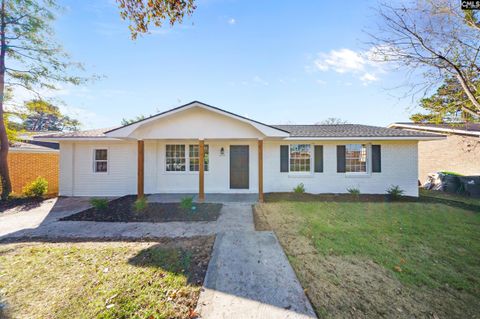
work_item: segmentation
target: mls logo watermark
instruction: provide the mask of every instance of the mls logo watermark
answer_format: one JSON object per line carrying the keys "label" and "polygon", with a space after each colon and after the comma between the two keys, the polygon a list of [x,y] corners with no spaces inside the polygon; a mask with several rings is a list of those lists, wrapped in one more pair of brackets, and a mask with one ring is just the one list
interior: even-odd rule
{"label": "mls logo watermark", "polygon": [[465,0],[461,1],[461,9],[464,10],[480,10],[480,0]]}

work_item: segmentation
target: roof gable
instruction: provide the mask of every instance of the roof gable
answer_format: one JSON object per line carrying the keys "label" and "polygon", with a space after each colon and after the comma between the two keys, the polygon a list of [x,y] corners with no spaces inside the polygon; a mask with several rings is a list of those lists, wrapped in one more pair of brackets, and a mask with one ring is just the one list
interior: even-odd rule
{"label": "roof gable", "polygon": [[[270,137],[287,137],[289,133],[280,129],[206,104],[196,101],[184,105],[139,121],[105,132],[105,136],[116,138],[174,138],[166,131],[168,128],[172,129],[170,124],[167,120],[177,120],[177,124],[185,131],[181,132],[177,128],[172,133],[176,134],[177,138],[229,138]],[[229,132],[228,128],[223,132],[226,134],[221,135],[220,128],[228,123],[231,131],[232,126],[241,126],[248,131],[248,128],[253,128],[256,133],[252,135],[251,132],[243,136],[237,132]],[[197,113],[196,122],[189,118],[190,113]],[[159,127],[155,129],[154,124],[162,122],[164,126],[163,128]],[[182,115],[188,118],[188,121],[181,122]]]}

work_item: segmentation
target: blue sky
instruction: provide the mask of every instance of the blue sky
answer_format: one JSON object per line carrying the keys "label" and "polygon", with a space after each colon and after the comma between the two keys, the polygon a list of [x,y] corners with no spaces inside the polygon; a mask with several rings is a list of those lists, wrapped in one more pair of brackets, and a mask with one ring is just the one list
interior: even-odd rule
{"label": "blue sky", "polygon": [[361,30],[370,27],[375,23],[372,8],[376,1],[353,1],[343,8],[332,1],[292,1],[264,0],[260,1],[198,0],[198,9],[181,26],[153,29],[150,34],[131,41],[126,22],[120,19],[114,0],[62,0],[66,10],[60,15],[56,24],[57,38],[76,61],[84,62],[88,73],[104,75],[103,79],[82,87],[66,87],[55,94],[66,102],[67,110],[83,122],[83,128],[118,126],[122,118],[130,118],[140,114],[150,115],[194,100],[198,100],[270,124],[311,124],[332,117],[341,118],[351,123],[386,125],[392,122],[407,120],[413,104],[412,99],[399,99],[400,92],[392,88],[402,84],[402,76],[385,67],[371,63],[361,55],[368,53],[367,37]]}

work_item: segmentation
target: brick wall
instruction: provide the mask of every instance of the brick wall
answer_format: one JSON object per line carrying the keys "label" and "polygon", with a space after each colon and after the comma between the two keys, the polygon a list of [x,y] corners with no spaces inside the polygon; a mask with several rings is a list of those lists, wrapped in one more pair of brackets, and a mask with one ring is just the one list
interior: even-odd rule
{"label": "brick wall", "polygon": [[425,141],[419,142],[419,178],[422,183],[425,182],[429,173],[441,171],[451,171],[466,175],[480,175],[480,138],[476,137],[455,135],[448,135],[445,140]]}
{"label": "brick wall", "polygon": [[20,195],[24,186],[34,180],[39,176],[46,178],[48,182],[48,194],[58,194],[59,158],[58,153],[50,153],[20,152],[10,151],[8,157],[9,169],[13,192]]}

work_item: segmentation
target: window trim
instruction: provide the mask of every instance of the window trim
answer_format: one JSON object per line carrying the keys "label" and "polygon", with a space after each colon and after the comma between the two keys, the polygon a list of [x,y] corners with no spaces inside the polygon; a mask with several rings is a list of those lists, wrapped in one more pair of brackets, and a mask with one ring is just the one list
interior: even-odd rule
{"label": "window trim", "polygon": [[[198,175],[200,171],[191,171],[190,168],[190,153],[189,151],[190,145],[197,145],[199,144],[191,143],[166,143],[168,144],[164,144],[163,164],[163,173],[166,174],[171,174],[176,175],[174,174],[189,175]],[[168,171],[166,167],[167,165],[166,161],[167,155],[166,153],[167,145],[184,145],[185,147],[185,170],[183,171]],[[209,162],[208,166],[209,170],[204,170],[204,174],[209,174],[210,170],[211,163],[211,159],[210,154],[211,148],[208,143],[203,145],[208,146],[209,152]]]}
{"label": "window trim", "polygon": [[[176,174],[183,174],[189,171],[187,169],[188,160],[187,162],[188,156],[188,145],[185,147],[186,146],[185,144],[177,143],[172,143],[170,144],[165,144],[164,151],[165,151],[164,156],[164,166],[163,168],[165,172],[171,174],[171,173]],[[167,150],[168,146],[177,146],[177,145],[181,146],[182,144],[185,148],[184,148],[184,153],[185,165],[184,163],[185,170],[181,171],[183,170],[178,171],[176,170],[167,170]]]}
{"label": "window trim", "polygon": [[[346,177],[367,177],[371,176],[371,166],[369,162],[371,159],[371,144],[369,143],[347,143],[349,144],[345,144],[346,149],[345,152],[345,173],[344,173]],[[350,145],[363,145],[365,146],[366,156],[366,168],[365,172],[348,172],[347,169],[347,157],[346,159],[347,153],[347,146]]]}
{"label": "window trim", "polygon": [[[92,155],[92,170],[94,174],[108,174],[110,170],[109,169],[109,157],[110,159],[109,152],[109,147],[95,147],[97,148],[93,148]],[[106,150],[107,152],[107,160],[96,160],[96,151],[98,150]],[[107,167],[106,171],[96,171],[96,163],[99,162],[106,162],[107,166]]]}
{"label": "window trim", "polygon": [[[288,156],[288,172],[290,176],[308,176],[313,175],[313,173],[312,166],[313,168],[312,161],[313,157],[312,152],[312,144],[310,143],[291,143],[293,144],[288,144],[288,151],[289,149]],[[292,171],[291,168],[291,146],[293,145],[309,145],[309,156],[310,162],[309,166],[310,166],[308,171]]]}
{"label": "window trim", "polygon": [[[192,158],[190,155],[190,146],[200,146],[197,144],[186,144],[187,147],[188,145],[188,156],[186,157],[188,160],[188,172],[194,173],[198,173],[200,171],[198,170],[190,170],[190,161]],[[204,170],[205,173],[209,171],[210,165],[210,148],[209,144],[204,144],[204,157],[207,153],[206,151],[208,150],[208,166],[204,165],[205,169]],[[194,158],[196,158],[197,157],[192,157]],[[200,157],[199,155],[198,158]]]}

